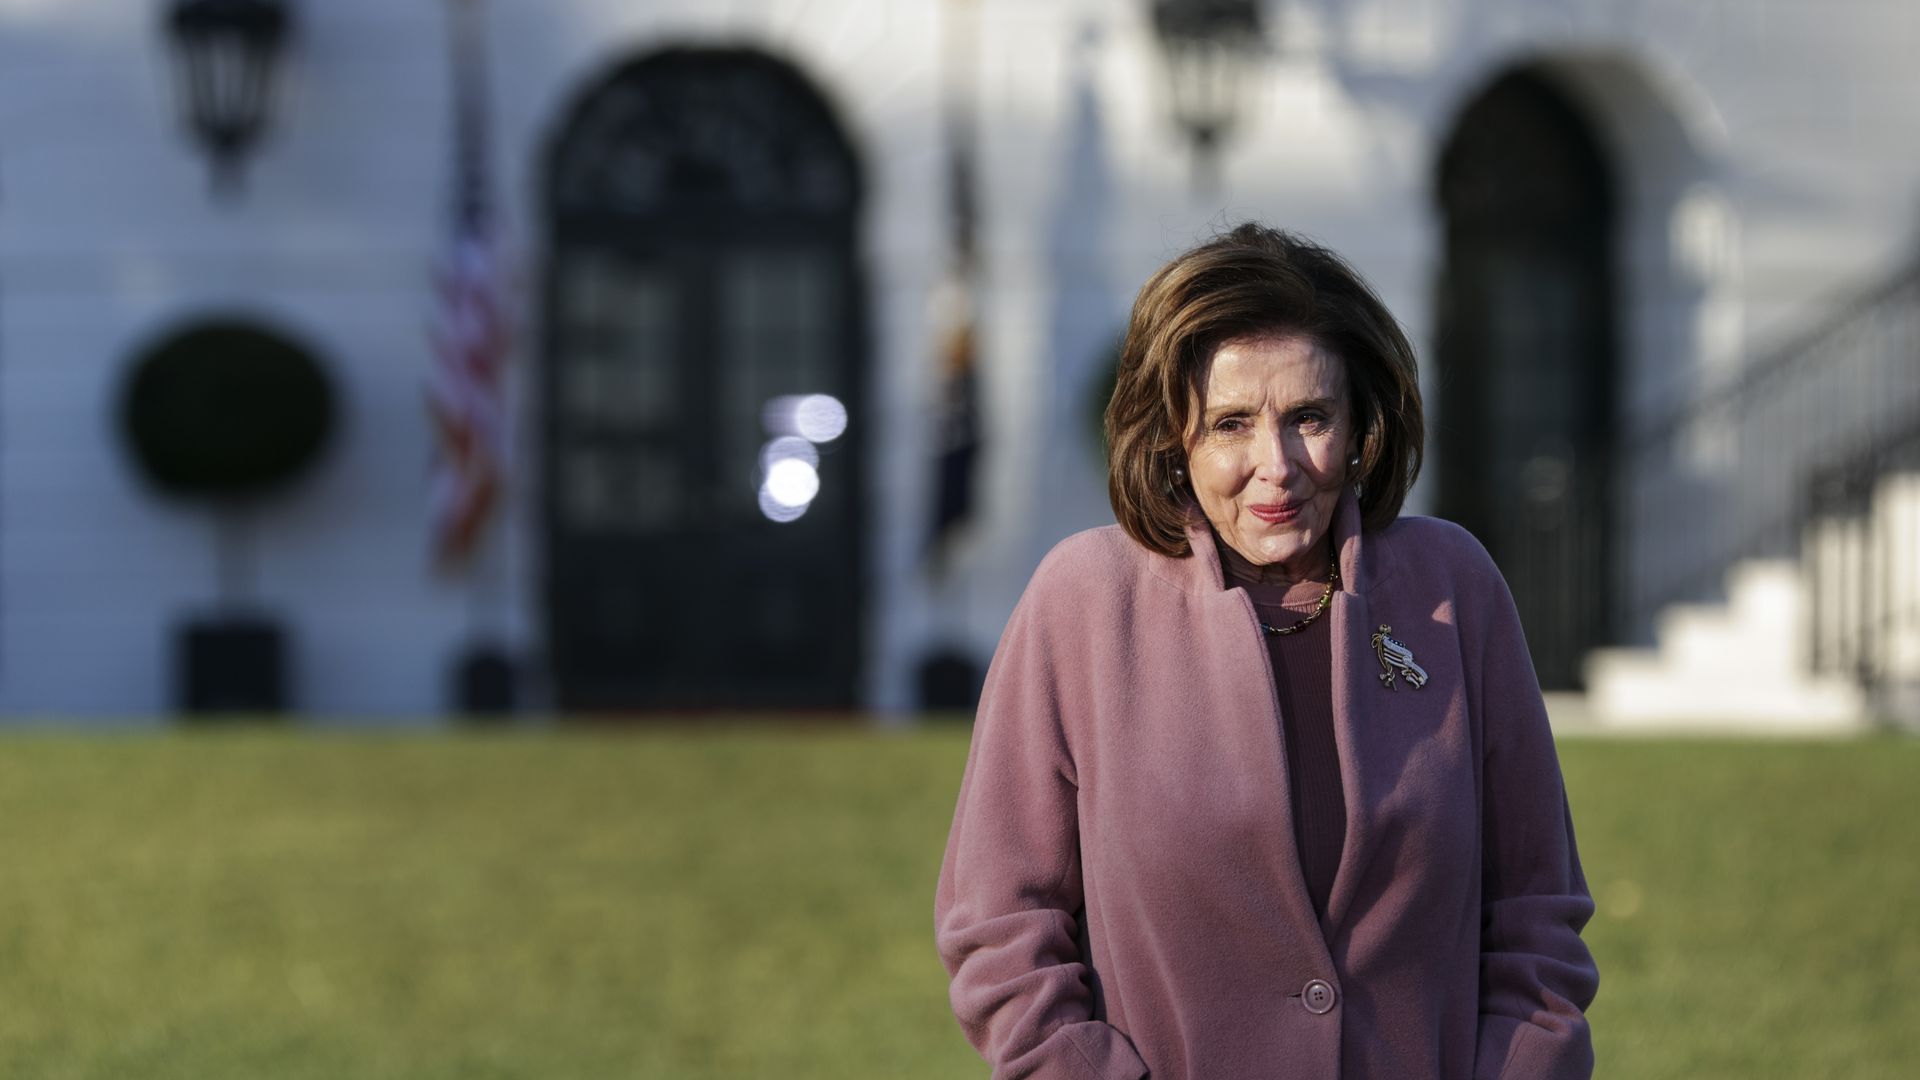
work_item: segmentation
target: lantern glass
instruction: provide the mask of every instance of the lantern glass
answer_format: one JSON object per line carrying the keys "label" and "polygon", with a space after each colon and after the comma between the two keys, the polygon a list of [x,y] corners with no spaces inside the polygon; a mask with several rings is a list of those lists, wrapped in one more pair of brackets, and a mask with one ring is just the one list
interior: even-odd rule
{"label": "lantern glass", "polygon": [[1209,152],[1237,121],[1246,83],[1266,49],[1259,0],[1156,0],[1153,6],[1154,25],[1167,68],[1169,101],[1173,119],[1194,143],[1198,151]]}
{"label": "lantern glass", "polygon": [[267,125],[274,71],[288,31],[288,14],[280,0],[182,0],[172,7],[169,26],[175,53],[178,91],[188,124],[213,157],[217,170],[230,171]]}
{"label": "lantern glass", "polygon": [[1240,114],[1241,97],[1252,59],[1246,50],[1219,42],[1193,40],[1171,45],[1167,51],[1170,105],[1175,123],[1197,143],[1212,147],[1233,127]]}

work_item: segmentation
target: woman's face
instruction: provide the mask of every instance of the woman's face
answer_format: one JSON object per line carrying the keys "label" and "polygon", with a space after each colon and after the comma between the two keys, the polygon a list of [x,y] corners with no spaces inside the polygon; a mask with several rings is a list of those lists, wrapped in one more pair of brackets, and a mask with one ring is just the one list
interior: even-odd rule
{"label": "woman's face", "polygon": [[1276,565],[1292,581],[1323,575],[1329,555],[1320,549],[1349,473],[1347,462],[1356,449],[1344,364],[1330,352],[1301,335],[1234,339],[1218,347],[1201,377],[1201,400],[1187,442],[1187,471],[1202,511],[1223,541],[1254,565]]}

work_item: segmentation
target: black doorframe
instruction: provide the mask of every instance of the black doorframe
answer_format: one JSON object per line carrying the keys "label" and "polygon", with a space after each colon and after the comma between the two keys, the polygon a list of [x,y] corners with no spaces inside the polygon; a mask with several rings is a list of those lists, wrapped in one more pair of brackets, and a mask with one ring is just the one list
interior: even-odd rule
{"label": "black doorframe", "polygon": [[[747,48],[675,48],[624,65],[583,93],[552,144],[548,166],[549,264],[544,275],[543,361],[538,394],[542,431],[543,600],[555,703],[564,710],[589,712],[784,707],[843,709],[857,705],[864,638],[866,520],[864,430],[870,350],[865,277],[858,258],[862,173],[844,127],[809,78],[781,59]],[[569,259],[596,257],[672,280],[677,410],[694,419],[715,408],[727,379],[715,341],[728,314],[720,309],[727,260],[801,258],[821,265],[831,309],[824,351],[836,359],[834,392],[852,419],[844,436],[821,448],[822,492],[799,521],[786,524],[708,509],[721,490],[719,439],[694,422],[670,435],[699,501],[667,527],[596,530],[571,525],[562,502],[562,452],[569,436],[558,393],[570,343],[561,304]],[[604,634],[593,622],[594,607],[619,609],[621,631]],[[718,127],[734,157],[695,143]]]}
{"label": "black doorframe", "polygon": [[1543,688],[1579,687],[1585,653],[1609,639],[1614,521],[1611,470],[1617,394],[1616,188],[1609,157],[1588,117],[1544,70],[1520,67],[1497,78],[1462,110],[1440,159],[1436,187],[1445,229],[1445,264],[1436,291],[1436,437],[1439,513],[1464,525],[1487,546],[1512,588]]}

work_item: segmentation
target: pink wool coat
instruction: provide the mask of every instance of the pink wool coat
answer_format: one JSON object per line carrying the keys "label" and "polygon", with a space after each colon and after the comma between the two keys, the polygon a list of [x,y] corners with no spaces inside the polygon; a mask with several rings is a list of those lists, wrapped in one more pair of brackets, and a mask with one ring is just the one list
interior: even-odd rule
{"label": "pink wool coat", "polygon": [[[1227,590],[1206,525],[1190,530],[1194,556],[1177,560],[1144,550],[1114,525],[1069,537],[1044,559],[1011,617],[989,670],[935,895],[936,940],[961,1028],[1001,1080],[1370,1080],[1590,1078],[1594,1064],[1585,1012],[1597,989],[1597,968],[1578,934],[1592,913],[1544,707],[1510,594],[1483,547],[1457,525],[1413,516],[1364,536],[1350,491],[1335,515],[1342,584],[1331,607],[1333,706],[1348,830],[1324,922],[1314,916],[1295,849],[1284,747],[1267,649],[1245,590]],[[1386,682],[1371,637],[1384,624],[1428,675],[1423,686]]]}

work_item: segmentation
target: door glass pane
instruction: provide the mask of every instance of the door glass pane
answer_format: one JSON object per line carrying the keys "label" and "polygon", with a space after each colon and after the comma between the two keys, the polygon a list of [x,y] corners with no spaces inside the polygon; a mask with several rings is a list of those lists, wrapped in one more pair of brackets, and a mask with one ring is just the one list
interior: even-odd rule
{"label": "door glass pane", "polygon": [[589,532],[603,526],[609,516],[611,503],[610,480],[603,457],[589,449],[575,449],[565,454],[560,471],[561,495],[560,504],[565,524],[574,529]]}
{"label": "door glass pane", "polygon": [[642,446],[578,446],[566,453],[561,477],[562,491],[561,505],[569,528],[585,533],[640,532],[662,531],[683,524],[678,516],[683,500],[681,473],[671,455]]}
{"label": "door glass pane", "polygon": [[[760,450],[772,435],[764,423],[763,412],[770,400],[787,395],[828,394],[845,399],[833,374],[839,366],[841,283],[833,253],[815,250],[743,252],[723,263],[720,285],[721,379],[722,483],[739,488],[739,499],[726,498],[725,505],[744,514],[759,515]],[[831,472],[823,468],[823,485]]]}
{"label": "door glass pane", "polygon": [[624,485],[624,521],[631,530],[646,532],[664,531],[685,524],[678,518],[684,501],[681,486],[682,473],[672,455],[648,448],[638,448],[626,452],[622,474]]}
{"label": "door glass pane", "polygon": [[559,400],[564,422],[626,430],[659,426],[672,418],[677,379],[673,353],[675,288],[671,279],[660,271],[616,258],[585,253],[567,256],[560,307],[567,319],[561,329]]}
{"label": "door glass pane", "polygon": [[679,378],[676,310],[679,282],[659,268],[595,251],[571,252],[560,260],[559,326],[555,394],[557,432],[562,440],[559,505],[569,527],[588,532],[652,531],[672,526],[685,505],[686,478],[673,451],[682,417],[675,401]]}

